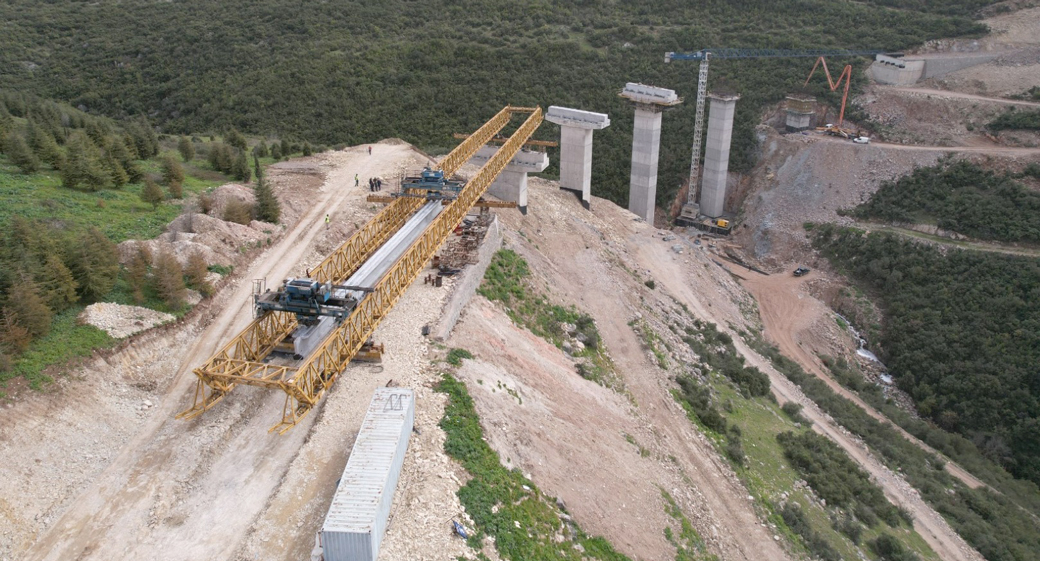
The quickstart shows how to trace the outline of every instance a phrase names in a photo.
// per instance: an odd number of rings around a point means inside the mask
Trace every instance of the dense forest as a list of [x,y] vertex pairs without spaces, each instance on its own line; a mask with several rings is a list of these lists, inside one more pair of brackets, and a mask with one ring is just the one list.
[[[166,133],[182,134],[234,127],[245,132],[329,144],[353,144],[398,136],[436,154],[454,147],[453,133],[471,131],[506,104],[562,105],[609,113],[614,124],[596,135],[593,193],[623,203],[627,200],[632,111],[616,94],[628,80],[674,88],[689,101],[695,96],[697,64],[663,62],[663,52],[697,50],[705,47],[904,49],[934,38],[980,33],[985,29],[970,17],[991,0],[775,0],[720,0],[635,2],[521,0],[340,2],[299,2],[288,0],[229,0],[222,2],[130,0],[87,2],[6,1],[0,4],[0,79],[6,87],[72,103],[90,113],[123,118],[146,115]],[[808,59],[761,59],[713,63],[710,86],[725,86],[740,92],[731,167],[747,171],[755,159],[754,129],[763,106],[799,89],[812,64]],[[658,203],[672,199],[688,166],[694,107],[690,102],[664,116]],[[810,86],[810,93],[834,102],[822,78]],[[547,140],[559,134],[548,124],[538,134]]]
[[[1028,189],[1007,175],[992,172],[966,161],[945,160],[935,167],[916,168],[912,173],[897,180],[884,182],[870,200],[851,211],[855,217],[907,223],[935,223],[938,227],[975,238],[1014,242],[1040,243],[1040,193]],[[1022,173],[1036,176],[1040,175],[1040,167],[1033,163]]]
[[838,267],[873,294],[886,314],[880,342],[876,341],[879,353],[901,387],[912,396],[920,412],[943,428],[969,436],[985,454],[1017,476],[1040,483],[1040,376],[1036,375],[1040,357],[1040,259],[959,250],[947,251],[889,234],[875,233],[867,235],[858,230],[825,225],[811,229],[813,244]]

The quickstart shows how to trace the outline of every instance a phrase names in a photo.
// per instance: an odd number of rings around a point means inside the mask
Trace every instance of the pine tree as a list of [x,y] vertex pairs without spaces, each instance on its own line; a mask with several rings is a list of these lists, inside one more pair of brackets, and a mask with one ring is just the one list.
[[200,251],[195,251],[189,257],[188,263],[184,273],[190,285],[201,293],[205,297],[210,296],[213,292],[213,288],[207,280],[208,270],[208,266],[205,259]]
[[5,307],[9,312],[14,322],[24,327],[34,337],[43,337],[49,332],[52,316],[52,311],[46,304],[36,283],[26,274],[16,275],[18,279],[8,290]]
[[278,143],[273,143],[271,147],[270,153],[272,158],[277,161],[281,160],[282,156],[281,148]]
[[141,244],[131,257],[127,265],[127,280],[131,290],[133,300],[139,304],[144,301],[144,291],[147,281],[148,273],[152,263],[152,256],[146,245]]
[[0,347],[6,354],[15,355],[21,354],[28,347],[32,340],[32,336],[28,329],[16,321],[15,316],[11,309],[5,307],[0,312]]
[[312,155],[312,148],[309,142],[304,142],[302,150],[303,156],[307,157]]
[[179,309],[183,304],[183,299],[185,295],[185,287],[182,268],[176,257],[168,251],[164,250],[156,260],[153,272],[153,281],[156,292],[171,309]]
[[106,152],[103,158],[102,164],[106,171],[110,176],[113,186],[118,189],[127,184],[130,180],[129,176],[124,167],[111,152]]
[[77,290],[79,286],[72,272],[57,254],[51,253],[45,257],[43,263],[36,272],[37,284],[44,295],[49,307],[56,313],[66,309],[78,300]]
[[[269,156],[269,150],[266,141],[262,140],[254,147],[253,151],[254,157],[261,158],[265,158]],[[2,132],[1,128],[0,132]]]
[[263,176],[261,167],[258,160],[255,160],[256,175],[258,180],[254,190],[256,201],[256,209],[257,219],[265,222],[278,223],[280,216],[280,204],[269,185]]
[[129,155],[128,160],[135,160],[142,159],[137,149],[137,144],[134,135],[128,130],[124,135],[122,140],[124,147]]
[[223,143],[211,143],[208,160],[214,170],[224,173],[230,173],[234,163],[234,159],[231,147]]
[[97,191],[111,184],[111,175],[101,163],[101,152],[85,133],[77,130],[70,137],[67,144],[67,156],[61,170],[62,183],[64,187],[72,189],[83,188],[89,191]]
[[3,152],[8,156],[9,160],[21,170],[25,174],[33,173],[39,170],[40,166],[39,160],[29,147],[22,136],[16,133],[10,133],[4,138],[3,147]]
[[143,202],[153,205],[153,211],[157,209],[159,204],[163,201],[164,197],[162,189],[153,181],[149,178],[145,178],[145,184],[142,190],[140,197]]
[[229,145],[242,151],[247,150],[247,140],[240,132],[233,128],[232,128],[227,135],[226,141]]
[[119,257],[117,245],[94,226],[81,233],[70,245],[69,252],[71,269],[79,285],[79,294],[84,301],[96,301],[109,293],[115,284],[119,271]]
[[252,173],[248,165],[248,161],[244,151],[239,151],[235,157],[233,164],[230,171],[233,176],[238,180],[244,182],[249,182],[251,178]]
[[175,183],[183,183],[185,176],[182,165],[171,155],[167,155],[162,158],[161,163],[162,173],[164,182],[168,185]]
[[282,157],[287,158],[291,156],[292,152],[290,144],[287,139],[282,138],[280,145],[280,149]]
[[183,198],[183,187],[181,183],[175,181],[168,184],[168,190],[170,198],[175,199],[179,199]]
[[41,160],[49,164],[55,169],[60,169],[64,162],[65,156],[54,137],[43,128],[38,126],[30,120],[26,129],[26,139],[28,144],[36,156]]
[[89,119],[85,124],[85,132],[97,146],[103,146],[109,133],[109,128],[105,122],[99,119]]
[[[14,128],[14,120],[4,103],[0,102],[0,138],[2,138]],[[2,147],[0,147],[0,151],[2,151]]]
[[194,159],[195,155],[195,150],[194,145],[190,139],[186,136],[181,136],[178,145],[178,150],[183,159],[187,163]]

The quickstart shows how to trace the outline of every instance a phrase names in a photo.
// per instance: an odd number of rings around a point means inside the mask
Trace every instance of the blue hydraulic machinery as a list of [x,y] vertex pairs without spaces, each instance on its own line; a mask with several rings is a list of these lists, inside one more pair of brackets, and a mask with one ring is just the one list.
[[308,278],[289,278],[284,281],[280,289],[276,291],[254,291],[254,302],[258,316],[271,311],[281,311],[295,314],[298,324],[311,325],[321,317],[332,317],[339,321],[345,320],[358,303],[353,294],[357,292],[371,292],[370,288],[339,285],[334,285],[329,282],[324,283]]

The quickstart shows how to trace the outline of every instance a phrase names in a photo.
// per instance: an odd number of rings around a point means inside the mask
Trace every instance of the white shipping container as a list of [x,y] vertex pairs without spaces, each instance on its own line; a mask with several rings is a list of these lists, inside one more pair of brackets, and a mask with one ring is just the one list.
[[375,392],[322,527],[321,538],[325,561],[375,561],[386,527],[393,497],[414,422],[414,394],[410,388],[380,388]]

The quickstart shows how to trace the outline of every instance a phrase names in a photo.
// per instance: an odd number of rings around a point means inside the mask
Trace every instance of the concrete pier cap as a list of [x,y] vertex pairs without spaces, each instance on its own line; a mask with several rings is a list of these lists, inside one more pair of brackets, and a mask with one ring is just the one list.
[[560,188],[574,192],[579,198],[584,208],[589,209],[591,196],[592,135],[594,130],[600,130],[610,125],[609,115],[556,106],[550,106],[544,119],[561,126],[560,157]]
[[[488,188],[488,193],[504,201],[516,202],[521,213],[526,215],[528,202],[527,173],[538,173],[544,171],[549,165],[548,153],[532,150],[521,150],[513,158]],[[480,166],[486,163],[499,150],[498,146],[484,145],[469,161]]]
[[619,95],[631,101],[635,106],[629,200],[628,209],[649,223],[653,223],[656,204],[656,189],[662,114],[664,110],[683,103],[674,90],[635,83],[627,83]]
[[673,90],[631,82],[626,84],[620,95],[636,103],[667,106],[679,105],[682,101]]

